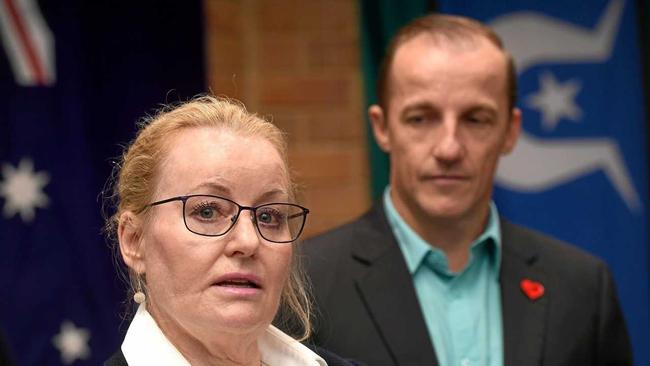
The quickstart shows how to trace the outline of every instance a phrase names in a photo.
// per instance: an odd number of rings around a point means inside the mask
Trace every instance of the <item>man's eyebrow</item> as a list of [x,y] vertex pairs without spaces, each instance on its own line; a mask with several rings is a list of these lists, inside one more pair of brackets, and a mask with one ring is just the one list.
[[465,113],[467,114],[472,113],[487,113],[491,115],[492,116],[496,116],[498,113],[497,109],[490,105],[484,104],[477,104],[479,105],[475,105],[468,107]]
[[428,102],[417,102],[413,104],[409,105],[406,106],[403,111],[403,114],[409,112],[413,110],[431,110],[435,109],[433,105],[432,105]]
[[416,111],[427,111],[425,112],[435,111],[436,109],[434,106],[427,102],[419,102],[409,105],[407,105],[401,112],[399,116],[402,118],[406,116],[409,113]]

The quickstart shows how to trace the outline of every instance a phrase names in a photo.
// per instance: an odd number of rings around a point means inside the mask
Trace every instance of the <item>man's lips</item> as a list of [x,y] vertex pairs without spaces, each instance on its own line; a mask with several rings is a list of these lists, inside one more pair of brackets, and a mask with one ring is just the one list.
[[436,174],[434,175],[429,175],[424,177],[425,180],[430,180],[438,182],[442,182],[447,181],[452,182],[459,181],[457,182],[463,181],[465,181],[469,180],[469,176],[465,175],[457,174]]
[[431,187],[437,189],[445,191],[450,190],[455,190],[460,188],[466,185],[469,181],[469,177],[465,175],[455,174],[436,174],[434,175],[430,175],[423,177],[422,182]]

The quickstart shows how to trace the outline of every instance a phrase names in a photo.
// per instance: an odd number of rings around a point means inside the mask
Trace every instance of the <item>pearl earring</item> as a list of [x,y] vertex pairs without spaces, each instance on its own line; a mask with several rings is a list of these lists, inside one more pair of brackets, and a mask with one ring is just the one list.
[[133,299],[137,304],[141,304],[145,302],[146,298],[146,297],[142,289],[141,279],[138,276],[137,285],[137,291],[133,294]]

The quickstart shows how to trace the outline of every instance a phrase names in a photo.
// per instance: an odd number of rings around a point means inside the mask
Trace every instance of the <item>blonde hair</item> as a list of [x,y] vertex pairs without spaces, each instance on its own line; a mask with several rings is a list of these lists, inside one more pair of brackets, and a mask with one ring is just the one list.
[[[113,246],[116,262],[120,263],[119,247],[116,234],[121,214],[128,211],[141,215],[145,218],[148,213],[147,206],[152,200],[159,167],[166,153],[167,142],[170,136],[181,130],[190,128],[211,127],[226,130],[235,134],[248,137],[259,137],[268,141],[276,148],[284,163],[291,200],[295,200],[295,186],[289,177],[286,140],[282,131],[269,121],[253,113],[248,112],[240,101],[207,95],[194,98],[187,102],[163,107],[154,116],[145,118],[138,124],[139,130],[135,139],[127,146],[119,162],[113,169],[113,176],[108,183],[112,189],[108,200],[113,202],[114,213],[106,219],[105,230]],[[278,320],[300,326],[294,335],[300,340],[307,339],[311,333],[310,316],[311,304],[306,287],[307,283],[300,263],[297,244],[293,250],[291,265],[287,282],[282,290]],[[139,287],[143,278],[127,266],[130,295]]]

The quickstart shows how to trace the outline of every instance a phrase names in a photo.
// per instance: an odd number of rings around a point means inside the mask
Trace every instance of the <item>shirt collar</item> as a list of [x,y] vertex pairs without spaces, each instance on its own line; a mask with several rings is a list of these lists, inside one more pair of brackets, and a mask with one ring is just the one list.
[[[407,224],[397,211],[390,196],[390,186],[387,186],[384,192],[383,201],[387,219],[396,238],[405,259],[409,271],[413,276],[425,259],[429,256],[428,261],[433,266],[440,272],[449,274],[447,258],[443,251],[437,249],[433,243],[429,244]],[[497,272],[500,268],[501,260],[501,236],[498,211],[493,201],[490,204],[490,211],[487,225],[482,233],[471,245],[471,256],[478,255],[479,250],[483,247],[488,246],[487,252],[491,255],[493,267]]]
[[[166,337],[148,312],[142,303],[138,309],[135,316],[130,325],[121,348],[125,358],[129,366],[157,365],[164,366],[189,366],[191,365]],[[300,365],[319,366],[326,366],[325,361],[315,353],[297,341],[270,324],[268,328],[258,339],[258,345],[260,349],[263,365],[281,365],[296,366]]]

